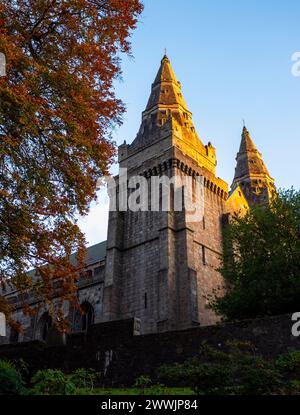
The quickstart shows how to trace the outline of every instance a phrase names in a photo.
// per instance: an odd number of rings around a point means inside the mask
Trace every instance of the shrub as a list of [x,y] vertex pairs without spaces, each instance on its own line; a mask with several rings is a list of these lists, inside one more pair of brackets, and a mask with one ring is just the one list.
[[26,393],[26,388],[24,387],[24,383],[21,375],[13,363],[5,360],[0,360],[0,395],[21,395]]
[[282,379],[279,373],[274,368],[271,363],[268,362],[261,358],[253,357],[247,364],[243,364],[243,361],[238,362],[232,373],[232,383],[234,387],[236,383],[236,393],[244,395],[267,395],[277,393],[284,387]]
[[41,370],[36,373],[31,380],[33,386],[32,393],[38,395],[72,395],[75,391],[76,387],[72,380],[70,376],[65,375],[62,371],[55,369],[47,369],[45,370]]
[[199,356],[188,360],[181,364],[161,367],[158,372],[158,380],[170,386],[191,386],[198,395],[218,395],[227,394],[250,395],[258,395],[276,393],[276,391],[280,391],[283,386],[281,375],[274,367],[274,365],[248,351],[249,345],[244,345],[237,343],[232,343],[227,345],[229,348],[228,352],[219,351],[203,344],[201,348]]
[[93,389],[94,388],[94,384],[99,377],[99,375],[95,370],[91,369],[80,368],[71,374],[70,379],[76,387],[77,388],[89,389]]
[[226,386],[229,375],[228,369],[221,364],[201,363],[196,359],[189,359],[183,363],[170,366],[164,366],[159,369],[158,376],[159,381],[169,386],[188,386],[193,387],[196,393],[201,394],[203,393],[208,394],[212,394],[216,391],[222,391],[224,386]]
[[275,366],[278,370],[282,371],[286,371],[290,372],[291,371],[295,371],[296,369],[300,369],[300,351],[292,351],[292,352],[282,355],[281,355],[277,358],[275,362]]
[[134,385],[135,387],[144,388],[151,386],[152,382],[150,377],[148,376],[141,376],[137,378]]
[[145,389],[151,387],[152,383],[152,381],[150,377],[148,376],[141,376],[137,378],[134,384],[134,387],[138,389],[139,394],[145,394]]

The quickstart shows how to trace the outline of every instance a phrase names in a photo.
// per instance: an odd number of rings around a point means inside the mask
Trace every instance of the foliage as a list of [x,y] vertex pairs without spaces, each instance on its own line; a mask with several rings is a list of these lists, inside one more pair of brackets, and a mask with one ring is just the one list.
[[216,292],[214,298],[211,298],[210,306],[227,320],[238,319],[293,312],[298,309],[300,297],[300,192],[292,190],[282,191],[272,199],[270,206],[253,208],[245,217],[235,217],[227,227],[224,233],[224,252],[220,271],[224,277],[225,285],[225,295]]
[[292,352],[282,355],[280,355],[277,359],[275,363],[276,367],[280,370],[285,370],[292,371],[299,367],[300,365],[300,351],[292,351]]
[[149,387],[152,383],[151,378],[148,376],[141,376],[137,378],[134,384],[135,387],[139,387],[144,388]]
[[169,385],[178,386],[179,381],[182,386],[189,386],[193,388],[197,394],[206,395],[239,394],[237,395],[256,395],[269,394],[280,391],[283,386],[283,382],[280,374],[273,366],[271,362],[269,362],[247,350],[248,345],[234,344],[227,344],[229,351],[225,352],[214,349],[205,345],[202,346],[199,356],[188,360],[182,363],[171,366],[164,366],[158,370],[158,380]]
[[[41,370],[34,375],[31,381],[32,389],[28,392],[24,388],[22,383],[20,390],[16,393],[30,393],[38,395],[129,395],[183,395],[195,393],[199,395],[245,395],[300,394],[300,351],[293,351],[268,360],[256,354],[254,349],[249,342],[234,341],[226,342],[222,350],[209,346],[204,342],[201,346],[198,355],[183,362],[170,365],[165,365],[159,368],[155,377],[151,378],[145,375],[138,377],[132,388],[104,388],[94,387],[98,375],[93,369],[78,369],[70,374],[65,374],[61,371],[56,369]],[[0,379],[1,377],[1,367],[9,367],[16,371],[15,366],[10,363],[1,361],[0,366]],[[0,382],[2,388],[4,383]]]
[[148,376],[139,376],[135,381],[134,386],[140,393],[141,394],[145,394],[145,392],[146,388],[150,388],[152,384],[152,381],[150,377]]
[[[67,325],[61,310],[64,299],[76,303],[76,284],[79,269],[84,265],[85,240],[76,223],[77,214],[87,214],[90,202],[96,198],[96,181],[107,173],[115,152],[110,132],[113,125],[120,123],[124,107],[114,94],[113,82],[120,74],[120,52],[130,53],[129,35],[136,26],[138,17],[142,10],[141,0],[66,0],[62,2],[46,0],[37,1],[21,0],[17,1],[3,0],[0,5],[0,51],[6,55],[7,64],[6,75],[0,79],[0,284],[11,283],[18,289],[26,313],[32,312],[25,300],[28,290],[34,290],[38,297],[48,303],[52,303],[53,293],[61,300],[56,324],[62,326]],[[0,297],[0,309],[9,319],[12,310],[4,297]],[[30,267],[37,269],[39,280],[33,282],[32,276],[25,272]],[[69,262],[69,255],[74,251],[78,252],[76,265]]]
[[92,390],[96,381],[99,377],[99,373],[96,373],[96,371],[92,369],[78,368],[75,372],[74,371],[70,377],[70,379],[74,385],[78,388],[82,388]]
[[76,389],[76,387],[71,378],[63,373],[61,370],[55,369],[47,369],[38,371],[31,379],[32,389],[32,393],[36,395],[70,395],[74,393]]
[[26,390],[20,373],[17,369],[15,365],[11,362],[4,360],[0,360],[0,395],[18,395],[25,394]]

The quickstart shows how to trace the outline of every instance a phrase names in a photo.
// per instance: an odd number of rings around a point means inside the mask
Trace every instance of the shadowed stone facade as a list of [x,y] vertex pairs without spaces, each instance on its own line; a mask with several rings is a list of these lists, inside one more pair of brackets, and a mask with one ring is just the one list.
[[[127,170],[128,178],[141,175],[147,179],[149,192],[151,176],[188,176],[196,180],[197,175],[203,177],[204,189],[204,218],[197,222],[189,222],[186,210],[180,211],[120,211],[110,212],[107,241],[88,248],[87,257],[86,277],[79,282],[79,301],[86,309],[86,315],[80,315],[67,307],[64,314],[68,315],[74,332],[85,331],[90,324],[135,317],[140,324],[138,331],[143,334],[182,329],[213,324],[218,320],[215,314],[207,308],[208,299],[214,290],[222,289],[222,279],[217,270],[222,249],[222,228],[225,217],[234,212],[244,213],[249,207],[257,203],[266,203],[275,189],[273,180],[270,176],[247,130],[243,129],[241,145],[237,158],[237,165],[231,193],[226,182],[216,176],[216,151],[211,143],[203,144],[196,132],[192,120],[192,116],[183,98],[180,82],[176,78],[168,58],[164,56],[152,87],[150,97],[142,117],[140,129],[132,144],[124,144],[119,147],[119,167]],[[51,324],[45,308],[33,319],[25,318],[18,306],[17,292],[4,293],[17,305],[16,320],[25,326],[17,341],[26,341],[35,339],[46,340]],[[11,332],[3,342],[16,341]]]

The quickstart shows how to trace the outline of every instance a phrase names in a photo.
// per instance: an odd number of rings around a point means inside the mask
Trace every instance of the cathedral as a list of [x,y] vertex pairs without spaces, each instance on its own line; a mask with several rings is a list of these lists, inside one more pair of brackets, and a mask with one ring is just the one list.
[[[166,54],[162,60],[151,90],[147,105],[143,112],[139,131],[131,144],[122,144],[119,148],[119,167],[127,170],[128,177],[144,176],[149,184],[152,176],[188,176],[194,179],[198,176],[202,176],[204,187],[204,215],[200,222],[188,222],[185,210],[179,211],[110,211],[109,217],[107,241],[92,246],[87,249],[85,276],[78,284],[78,295],[84,314],[66,308],[65,312],[69,319],[73,332],[84,332],[91,324],[130,318],[136,318],[139,334],[146,334],[215,324],[219,319],[207,306],[210,297],[215,290],[222,290],[222,277],[217,271],[222,250],[222,229],[229,216],[235,213],[242,214],[255,204],[267,204],[275,190],[274,180],[270,175],[258,150],[245,126],[242,131],[240,147],[236,159],[235,173],[230,189],[227,183],[216,175],[216,150],[210,142],[206,144],[201,141],[193,125],[192,116],[184,100],[180,83],[176,77]],[[17,333],[8,328],[6,337],[0,341],[6,343],[22,342],[37,339],[46,341],[52,320],[46,308],[40,310],[38,314],[31,318],[23,315],[17,292],[12,290],[0,294],[9,297],[10,302],[16,306],[15,319],[23,325],[23,333]]]

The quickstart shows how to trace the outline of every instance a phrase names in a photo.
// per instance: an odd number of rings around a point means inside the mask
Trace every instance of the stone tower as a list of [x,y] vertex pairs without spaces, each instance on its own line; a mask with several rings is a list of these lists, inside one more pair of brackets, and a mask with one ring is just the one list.
[[216,149],[209,143],[205,146],[197,135],[192,120],[192,116],[183,98],[180,82],[176,78],[167,56],[164,56],[153,84],[148,102],[142,116],[141,126],[134,141],[129,145],[125,143],[119,147],[119,164],[121,169],[127,169],[128,178],[138,175],[145,177],[149,183],[152,176],[160,176],[165,175],[169,177],[176,175],[195,177],[201,175],[204,180],[205,205],[203,220],[189,224],[185,210],[181,212],[125,211],[110,212],[108,233],[103,312],[104,321],[122,318],[135,317],[141,319],[141,332],[146,333],[187,328],[192,326],[213,324],[216,320],[214,313],[206,307],[209,295],[223,283],[217,270],[221,248],[222,215],[226,210],[226,202],[228,195],[228,185],[215,175],[216,163]]
[[[223,279],[217,271],[222,251],[222,228],[235,214],[242,215],[252,206],[267,203],[275,190],[274,181],[270,176],[259,152],[255,146],[246,127],[243,128],[241,144],[236,158],[237,162],[232,188],[228,195],[228,184],[216,176],[216,151],[210,142],[206,145],[201,141],[195,130],[190,112],[183,97],[180,83],[176,78],[168,58],[164,56],[153,84],[146,108],[142,115],[141,126],[131,146],[125,143],[119,147],[120,174],[114,179],[118,191],[116,209],[109,212],[108,240],[87,248],[86,267],[78,283],[78,299],[86,314],[82,314],[66,306],[65,313],[69,319],[73,332],[85,332],[90,324],[136,317],[135,333],[151,333],[189,328],[194,326],[214,324],[217,320],[216,316],[207,306],[210,296],[219,290],[218,295],[222,294]],[[153,210],[151,205],[153,193],[152,182],[155,178],[161,179],[178,177],[191,179],[194,199],[198,206],[199,200],[194,189],[200,175],[202,179],[204,198],[204,215],[191,221],[187,206],[180,210],[173,208],[166,210],[162,209],[162,191],[158,191],[159,209]],[[22,324],[24,329],[19,338],[12,329],[6,337],[0,339],[0,343],[46,339],[52,322],[47,304],[33,317],[24,316],[21,295],[11,286],[4,290],[0,288],[0,294],[8,298],[10,303],[15,305],[14,319]],[[142,193],[148,193],[147,204],[140,204],[140,208],[135,210],[124,208],[124,199],[118,197],[131,181],[142,178],[143,186],[138,198],[142,199]],[[185,193],[185,188],[170,191],[170,201],[175,200],[175,195]],[[33,295],[30,300],[33,307],[39,299]],[[38,276],[34,269],[28,273],[34,279]],[[133,190],[129,195],[129,199],[136,194],[135,190],[129,186]],[[123,176],[124,169],[127,173],[126,182]],[[75,261],[74,253],[70,258],[71,262]]]
[[233,192],[239,185],[242,190],[245,197],[250,207],[257,205],[263,205],[269,202],[275,190],[274,180],[270,175],[265,165],[261,154],[257,149],[245,125],[243,128],[240,148],[236,158],[237,163],[236,166],[234,179],[232,185]]

